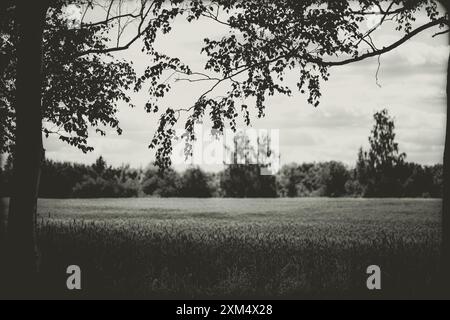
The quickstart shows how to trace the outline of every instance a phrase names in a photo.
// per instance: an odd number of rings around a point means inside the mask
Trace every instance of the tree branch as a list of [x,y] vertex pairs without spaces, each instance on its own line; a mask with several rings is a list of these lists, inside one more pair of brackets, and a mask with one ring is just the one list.
[[450,32],[450,29],[445,30],[440,32],[438,32],[432,35],[433,38],[437,36],[445,34]]
[[439,19],[435,20],[421,26],[407,34],[404,37],[388,46],[378,50],[374,51],[352,58],[340,61],[324,61],[320,59],[315,59],[310,62],[315,62],[321,65],[328,66],[337,66],[344,65],[355,62],[359,61],[386,53],[394,49],[402,44],[419,33],[431,27],[441,24],[449,24],[448,20],[444,18]]
[[133,43],[141,37],[150,26],[149,26],[137,34],[130,40],[124,45],[102,49],[91,49],[80,52],[74,55],[73,58],[78,58],[85,55],[92,54],[103,54],[112,52],[125,50],[129,48]]

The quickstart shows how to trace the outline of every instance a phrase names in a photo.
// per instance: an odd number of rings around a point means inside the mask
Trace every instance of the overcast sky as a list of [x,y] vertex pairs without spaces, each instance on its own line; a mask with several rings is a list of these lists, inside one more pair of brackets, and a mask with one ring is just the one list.
[[[253,119],[253,127],[279,129],[281,163],[339,160],[353,167],[359,146],[368,147],[367,138],[373,125],[372,116],[375,111],[387,108],[395,119],[397,139],[401,151],[407,153],[407,160],[425,164],[442,163],[445,127],[446,103],[445,89],[447,64],[449,52],[447,36],[430,37],[436,30],[429,30],[418,35],[394,51],[382,56],[377,85],[375,75],[378,65],[376,57],[350,65],[332,68],[330,80],[322,85],[322,97],[319,107],[315,108],[306,102],[305,96],[294,90],[292,97],[276,96],[268,100],[265,119]],[[123,133],[120,137],[112,131],[105,138],[93,133],[89,141],[96,151],[86,154],[52,137],[45,140],[46,156],[51,159],[87,163],[92,163],[100,154],[112,165],[128,163],[135,167],[147,165],[154,160],[154,152],[147,147],[156,127],[157,115],[146,113],[143,109],[147,96],[145,90],[133,96],[137,108],[131,109],[124,105],[120,107],[119,118]],[[228,31],[223,27],[208,21],[191,23],[178,19],[171,34],[160,37],[156,45],[159,50],[171,55],[179,57],[194,70],[202,71],[206,57],[200,53],[203,37],[219,38]],[[177,81],[171,94],[161,102],[160,110],[167,106],[189,106],[204,88],[205,84],[193,84]],[[125,53],[121,53],[120,57],[132,60],[137,70],[143,70],[149,63],[148,58],[139,51],[142,44],[138,43]],[[380,47],[398,39],[401,35],[386,27],[378,32],[373,41]],[[294,75],[292,75],[292,88],[295,88]]]

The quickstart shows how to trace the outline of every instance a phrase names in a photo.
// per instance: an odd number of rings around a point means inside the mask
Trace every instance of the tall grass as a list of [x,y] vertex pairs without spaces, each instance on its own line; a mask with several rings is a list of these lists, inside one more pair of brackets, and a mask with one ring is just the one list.
[[[416,212],[419,206],[410,206],[403,199],[399,209],[391,206],[398,215],[381,212],[379,220],[369,215],[367,220],[358,213],[353,213],[354,219],[345,218],[358,206],[343,205],[329,219],[319,214],[306,218],[299,211],[296,216],[285,212],[259,213],[257,209],[244,215],[223,217],[214,212],[193,216],[188,214],[160,212],[159,216],[127,215],[102,218],[77,214],[53,217],[42,214],[38,234],[41,253],[41,274],[48,295],[61,297],[114,298],[303,298],[330,297],[397,297],[402,298],[429,297],[435,294],[438,282],[439,247],[440,239],[437,204],[429,202],[430,212]],[[77,293],[66,290],[66,267],[72,264],[80,265],[82,272],[82,290]],[[378,292],[366,290],[366,267],[373,264],[380,265],[382,274],[382,290]],[[389,208],[381,199],[379,208]],[[324,206],[318,202],[314,206]]]

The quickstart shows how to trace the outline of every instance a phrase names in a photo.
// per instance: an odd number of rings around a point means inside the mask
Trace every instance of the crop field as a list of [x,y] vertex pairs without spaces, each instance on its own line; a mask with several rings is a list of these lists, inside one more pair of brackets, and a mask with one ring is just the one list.
[[[185,298],[306,298],[329,297],[420,297],[434,295],[438,281],[441,199],[345,199],[307,198],[285,199],[181,199],[137,198],[133,199],[116,199],[68,200],[40,199],[38,207],[39,243],[41,258],[41,271],[50,293],[91,297]],[[72,264],[79,265],[82,271],[82,290],[76,293],[65,290],[66,267]],[[373,264],[380,266],[382,290],[370,292],[366,286],[366,268]]]

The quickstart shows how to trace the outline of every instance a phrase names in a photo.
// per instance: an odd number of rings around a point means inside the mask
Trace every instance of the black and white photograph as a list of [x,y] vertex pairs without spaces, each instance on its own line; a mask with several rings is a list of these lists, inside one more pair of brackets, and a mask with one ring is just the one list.
[[0,300],[169,300],[175,302],[159,311],[168,317],[209,318],[220,315],[273,317],[281,311],[273,300],[419,300],[450,299],[450,143],[448,105],[449,55],[449,7],[447,1],[427,0],[349,1],[285,0],[1,0],[0,13]]

